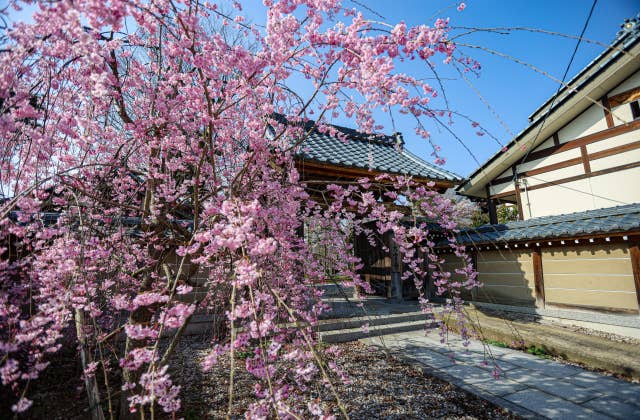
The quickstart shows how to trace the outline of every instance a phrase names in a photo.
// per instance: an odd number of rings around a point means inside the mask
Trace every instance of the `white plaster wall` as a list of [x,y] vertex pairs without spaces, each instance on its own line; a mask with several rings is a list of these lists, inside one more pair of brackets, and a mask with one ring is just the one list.
[[546,140],[533,150],[541,150],[553,147],[554,145],[554,140],[552,137]]
[[630,169],[590,178],[595,204],[597,208],[615,206],[634,203],[640,203],[640,167]]
[[[636,149],[621,153],[590,161],[590,166],[592,171],[597,171],[627,164],[635,162],[640,162],[640,149]],[[636,187],[640,190],[640,185]]]
[[511,177],[513,176],[513,172],[511,168],[509,168],[498,176],[495,178]]
[[630,122],[634,120],[631,109],[630,105],[631,104],[628,103],[612,108],[613,122],[615,126],[623,125]]
[[612,96],[640,86],[640,70],[628,78],[623,82],[607,94],[607,96]]
[[584,168],[581,162],[579,164],[536,175],[526,177],[527,185],[532,186],[555,181],[574,176],[584,174]]
[[571,140],[601,131],[607,128],[604,111],[600,106],[592,105],[586,110],[558,132],[560,143],[565,143]]
[[508,183],[504,183],[493,186],[490,186],[490,194],[492,195],[499,194],[504,192],[516,190],[514,185],[513,182],[506,182]]
[[[628,122],[633,121],[630,105],[628,103],[619,106],[612,109],[613,118],[615,126],[621,125]],[[606,95],[610,97],[623,92],[636,88],[640,86],[640,70],[631,76]]]
[[587,151],[588,153],[592,153],[601,151],[609,149],[626,144],[628,144],[640,140],[640,130],[636,130],[614,137],[606,139],[586,145]]
[[527,219],[534,217],[563,214],[575,212],[595,209],[596,207],[589,181],[589,179],[584,179],[530,191],[523,191],[521,195],[523,207],[524,218]]
[[581,155],[580,149],[572,149],[559,153],[551,155],[547,157],[527,162],[517,166],[519,172],[523,172],[557,163],[563,162],[569,159],[580,157]]

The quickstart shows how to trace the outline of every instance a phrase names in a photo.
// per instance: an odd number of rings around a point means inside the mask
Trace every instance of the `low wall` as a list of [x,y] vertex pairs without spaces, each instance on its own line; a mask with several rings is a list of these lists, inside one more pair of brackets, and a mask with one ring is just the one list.
[[583,246],[555,247],[542,250],[542,256],[545,296],[547,305],[579,307],[626,312],[638,312],[638,302],[636,296],[636,290],[628,247],[624,243],[607,245],[603,244]]
[[[478,247],[473,252],[479,279],[484,284],[474,294],[472,301],[496,304],[526,307],[594,310],[602,312],[626,315],[639,313],[639,301],[638,281],[634,276],[630,244],[626,242],[609,243],[604,241],[595,243],[575,244],[573,240],[564,245],[546,246],[531,246],[525,247],[522,243],[517,249],[511,244],[500,250]],[[449,254],[444,256],[445,262],[443,269],[455,269],[457,257]]]
[[484,285],[478,289],[476,300],[481,302],[514,304],[526,306],[534,306],[535,302],[534,287],[534,277],[531,251],[505,249],[497,251],[478,252],[476,260],[476,268],[479,274],[479,281]]

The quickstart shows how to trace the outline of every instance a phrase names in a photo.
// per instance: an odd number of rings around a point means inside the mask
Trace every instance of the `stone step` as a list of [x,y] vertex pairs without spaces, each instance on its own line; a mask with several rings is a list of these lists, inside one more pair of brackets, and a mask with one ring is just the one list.
[[336,343],[353,341],[368,337],[385,335],[397,333],[422,330],[426,328],[426,324],[424,320],[404,322],[380,325],[369,326],[368,332],[363,331],[362,327],[320,332],[320,341],[328,343]]
[[330,310],[321,314],[320,319],[334,319],[366,316],[368,314],[385,315],[398,314],[419,311],[421,306],[416,302],[395,302],[383,297],[373,296],[367,296],[366,298],[360,299],[351,299],[347,300],[343,298],[331,297],[325,298],[323,297],[322,301],[329,306]]
[[340,318],[320,321],[317,327],[318,331],[322,332],[359,328],[364,324],[369,324],[369,326],[377,326],[402,323],[407,322],[420,321],[424,322],[433,316],[427,315],[420,311],[415,311],[399,314],[391,314],[379,315],[373,314],[369,316],[364,316],[345,318]]
[[323,298],[334,298],[332,297],[342,298],[346,297],[351,298],[354,296],[355,292],[354,286],[344,286],[338,283],[328,283],[324,284],[317,284],[312,287],[319,289],[324,291]]

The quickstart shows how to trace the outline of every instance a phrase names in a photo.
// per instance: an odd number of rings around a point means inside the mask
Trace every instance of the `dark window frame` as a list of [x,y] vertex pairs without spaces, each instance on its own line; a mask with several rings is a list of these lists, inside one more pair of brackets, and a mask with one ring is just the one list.
[[632,112],[632,116],[634,120],[640,118],[640,100],[637,100],[630,102],[631,112]]

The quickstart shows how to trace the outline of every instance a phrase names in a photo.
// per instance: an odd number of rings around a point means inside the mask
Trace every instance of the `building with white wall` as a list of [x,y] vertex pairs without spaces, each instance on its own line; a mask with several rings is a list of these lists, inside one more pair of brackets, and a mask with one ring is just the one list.
[[[458,239],[472,256],[482,287],[469,291],[466,298],[481,307],[488,306],[603,325],[640,337],[640,20],[627,20],[611,45],[530,116],[530,124],[508,144],[507,149],[494,155],[457,188],[458,193],[487,202],[491,224],[461,230]],[[509,202],[517,206],[519,221],[498,224],[495,205]],[[460,258],[443,248],[436,252],[442,254],[444,268],[453,272],[461,263]]]
[[626,22],[613,43],[559,91],[530,116],[530,125],[508,144],[506,152],[500,151],[474,172],[458,189],[461,194],[488,200],[492,223],[496,223],[495,204],[512,202],[518,206],[519,218],[523,220],[544,216],[591,210],[640,202],[640,22],[634,19]]

